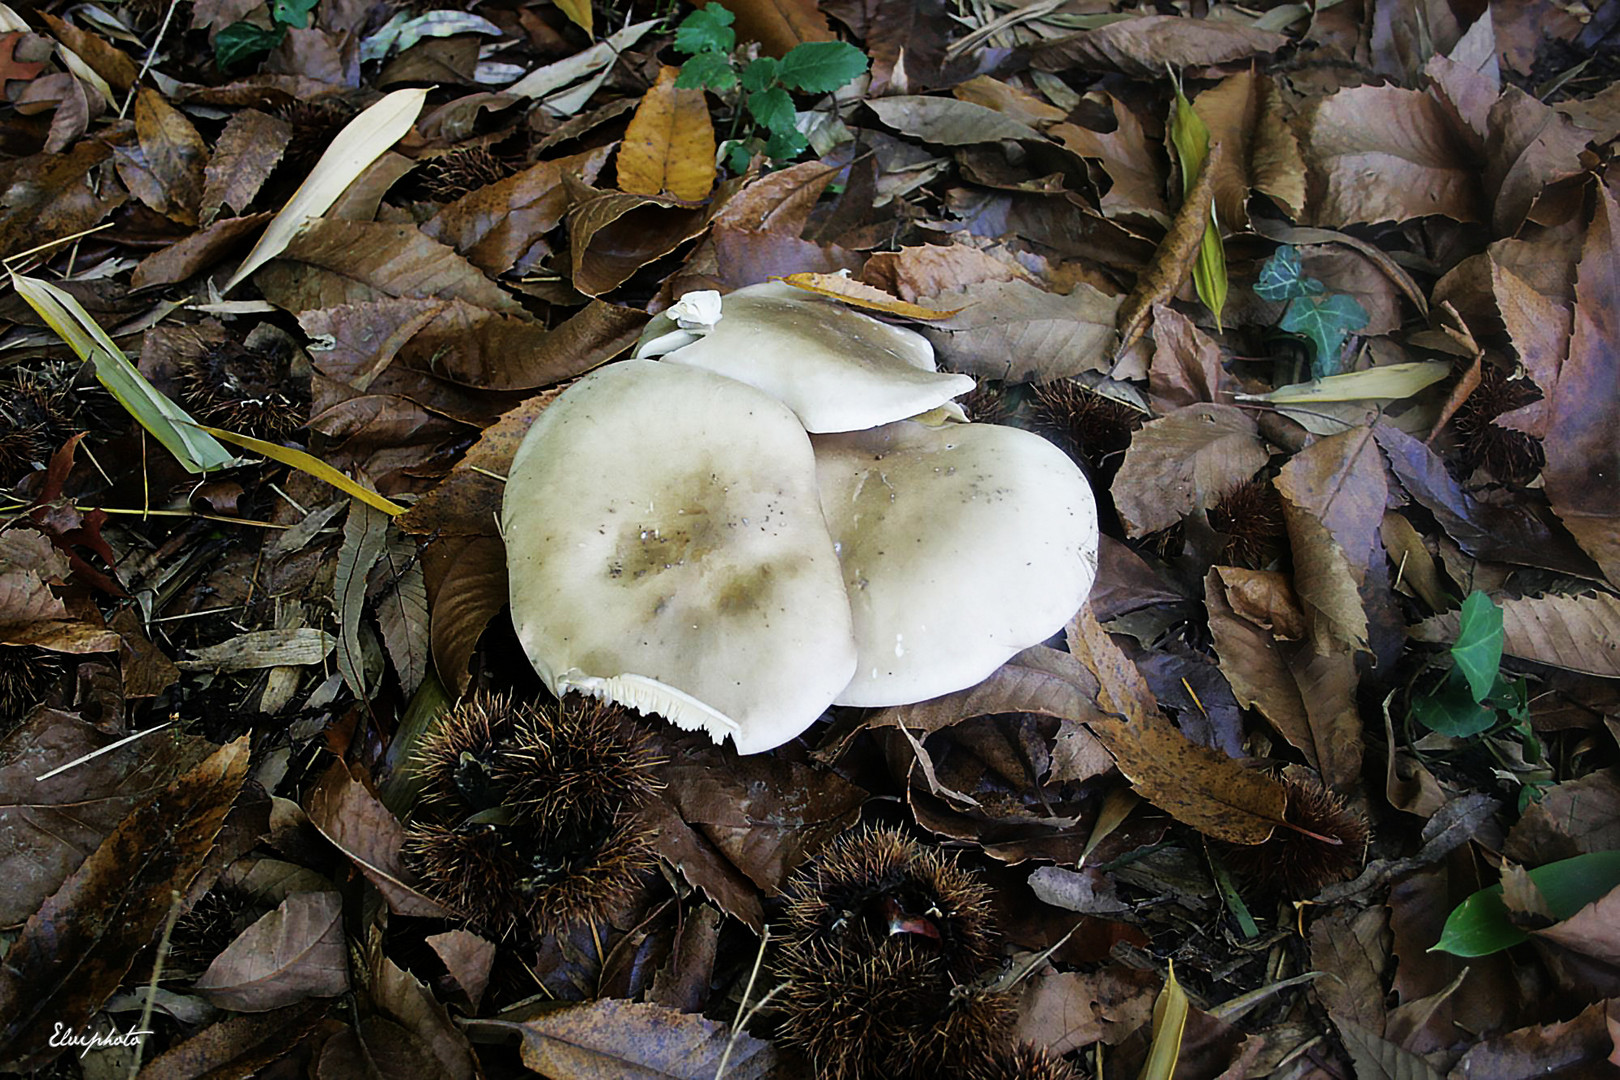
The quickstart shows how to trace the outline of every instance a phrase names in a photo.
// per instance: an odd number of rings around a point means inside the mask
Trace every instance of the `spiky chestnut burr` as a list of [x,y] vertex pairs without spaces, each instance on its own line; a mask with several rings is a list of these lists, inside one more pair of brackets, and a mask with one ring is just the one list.
[[988,1056],[1010,1038],[1012,1014],[1007,996],[974,988],[994,961],[996,935],[989,909],[989,888],[953,861],[891,829],[878,828],[845,839],[792,882],[777,973],[781,981],[776,1000],[782,1019],[778,1037],[805,1051],[824,1080],[944,1076],[964,1062]]
[[1133,432],[1148,419],[1148,415],[1125,403],[1085,387],[1070,379],[1063,379],[1035,387],[1029,415],[1034,429],[1062,447],[1073,458],[1096,472],[1104,472],[1118,463],[1131,441]]
[[14,368],[0,384],[0,485],[15,483],[36,465],[45,466],[53,453],[74,433],[76,411],[72,387],[72,373],[66,366],[48,365],[42,368]]
[[1481,467],[1498,480],[1508,484],[1526,485],[1535,479],[1545,465],[1545,454],[1541,441],[1523,432],[1504,427],[1494,422],[1500,415],[1537,401],[1543,395],[1530,379],[1511,379],[1493,364],[1482,363],[1479,384],[1453,416],[1452,425],[1459,439],[1458,449],[1464,473],[1470,473]]
[[456,149],[428,162],[425,171],[424,187],[432,197],[440,201],[453,201],[512,175],[514,171],[504,160],[484,146]]
[[1080,1072],[1062,1058],[1051,1054],[1046,1050],[1021,1043],[968,1068],[965,1080],[1082,1080]]
[[288,374],[286,362],[262,351],[228,340],[180,363],[178,372],[186,404],[198,418],[210,424],[270,441],[282,440],[304,426],[309,403],[307,390]]
[[1255,569],[1263,568],[1285,549],[1286,529],[1281,498],[1274,485],[1265,480],[1255,479],[1239,485],[1221,497],[1208,512],[1210,526],[1227,537],[1220,556],[1224,564]]
[[658,761],[620,708],[576,697],[544,708],[516,705],[505,695],[477,694],[446,714],[417,752],[424,818],[406,829],[405,860],[421,877],[423,892],[479,927],[502,937],[519,930],[542,935],[574,922],[599,919],[624,900],[655,861],[634,809],[657,786],[653,770]]
[[32,646],[0,646],[0,738],[19,725],[30,708],[45,699],[55,681],[61,676],[63,668],[57,654]]
[[1258,845],[1220,845],[1221,856],[1226,865],[1248,883],[1298,899],[1310,898],[1327,885],[1351,878],[1362,866],[1371,830],[1367,818],[1338,795],[1315,781],[1285,778],[1287,797],[1283,824],[1276,827],[1269,839]]

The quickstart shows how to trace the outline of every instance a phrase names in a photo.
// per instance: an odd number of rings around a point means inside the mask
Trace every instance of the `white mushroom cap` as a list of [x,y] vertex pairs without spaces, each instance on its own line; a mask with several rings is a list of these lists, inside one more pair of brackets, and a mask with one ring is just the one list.
[[789,405],[810,433],[860,430],[926,412],[974,389],[971,376],[936,372],[932,346],[921,334],[880,321],[831,300],[781,282],[769,282],[737,290],[722,297],[719,317],[705,325],[692,317],[696,307],[675,307],[651,320],[634,355],[698,367],[753,385]]
[[1018,652],[1058,632],[1084,602],[1096,575],[1098,536],[1096,509],[1088,483],[1068,456],[1041,436],[1005,426],[949,423],[935,427],[906,420],[875,429],[814,437],[822,506],[838,549],[851,604],[858,652],[856,676],[835,700],[838,704],[872,706],[907,704],[975,685]]
[[664,716],[685,729],[706,729],[717,742],[729,733],[741,754],[763,751],[792,739],[816,720],[853,674],[855,654],[848,603],[833,545],[821,516],[809,438],[788,408],[749,386],[695,368],[634,360],[601,367],[564,392],[531,427],[510,468],[501,520],[507,544],[513,621],[526,653],[552,692],[581,691]]

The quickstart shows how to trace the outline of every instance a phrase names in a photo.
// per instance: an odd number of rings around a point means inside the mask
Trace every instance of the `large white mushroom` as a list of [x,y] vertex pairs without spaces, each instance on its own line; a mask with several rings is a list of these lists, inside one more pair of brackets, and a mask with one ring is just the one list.
[[1094,501],[1087,481],[1067,455],[1045,439],[1025,431],[994,425],[904,421],[869,430],[814,437],[821,504],[838,550],[852,609],[858,654],[855,676],[835,703],[874,707],[919,701],[977,684],[1018,652],[1056,633],[1085,601],[1096,574],[1098,530]]
[[811,433],[861,430],[930,411],[975,388],[971,376],[937,372],[931,344],[920,333],[877,320],[834,301],[778,281],[745,287],[720,297],[711,292],[690,293],[647,325],[634,356],[699,367],[753,385],[788,405]]
[[802,424],[783,404],[746,384],[690,366],[633,360],[599,368],[562,394],[531,427],[511,465],[501,518],[508,551],[512,617],[525,652],[553,693],[584,692],[662,715],[682,727],[732,737],[740,754],[758,752],[784,743],[811,725],[850,680],[856,663],[849,604],[818,499],[813,452]]

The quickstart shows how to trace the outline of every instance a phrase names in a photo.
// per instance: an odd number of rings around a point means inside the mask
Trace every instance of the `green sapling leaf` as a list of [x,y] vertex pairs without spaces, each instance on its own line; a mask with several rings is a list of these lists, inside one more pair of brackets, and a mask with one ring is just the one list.
[[809,146],[807,138],[795,128],[790,128],[780,131],[773,131],[764,148],[767,156],[776,161],[787,161],[797,157]]
[[677,28],[674,41],[675,50],[691,54],[700,54],[706,52],[729,53],[736,45],[735,31],[730,28],[736,18],[732,12],[718,4],[712,3],[688,13]]
[[773,85],[777,80],[780,62],[774,58],[762,56],[752,61],[742,72],[741,81],[743,89],[751,93],[765,90]]
[[748,95],[747,109],[757,122],[765,127],[774,135],[796,130],[794,125],[796,114],[791,98],[787,92],[779,87],[774,87]]
[[1476,590],[1465,599],[1461,609],[1458,637],[1451,651],[1456,668],[1466,680],[1476,702],[1485,703],[1496,685],[1503,651],[1504,635],[1503,611],[1483,592]]
[[808,42],[795,46],[782,59],[777,77],[785,85],[793,89],[813,93],[831,93],[841,88],[866,71],[869,62],[867,56],[859,49],[846,42]]
[[719,91],[729,90],[737,84],[737,75],[729,53],[713,52],[702,52],[691,57],[683,63],[674,85],[681,89],[711,89]]
[[1415,696],[1411,703],[1411,716],[1428,729],[1438,734],[1454,738],[1469,738],[1488,730],[1496,724],[1498,717],[1496,709],[1490,705],[1476,702],[1465,678],[1453,667],[1437,688],[1430,692]]
[[[1620,885],[1620,850],[1588,853],[1546,864],[1526,872],[1555,919],[1563,921]],[[1529,935],[1514,923],[1503,899],[1503,887],[1499,884],[1481,890],[1462,902],[1448,916],[1439,941],[1429,949],[1466,957],[1485,956],[1528,940]]]
[[270,51],[279,45],[286,32],[285,25],[277,25],[273,31],[245,21],[239,21],[224,28],[217,34],[214,43],[216,66],[223,72],[248,59]]
[[1366,310],[1351,296],[1340,294],[1329,295],[1298,296],[1291,300],[1279,325],[1283,330],[1303,335],[1311,340],[1315,348],[1312,369],[1313,378],[1321,378],[1338,373],[1340,353],[1349,334],[1366,326],[1369,320]]

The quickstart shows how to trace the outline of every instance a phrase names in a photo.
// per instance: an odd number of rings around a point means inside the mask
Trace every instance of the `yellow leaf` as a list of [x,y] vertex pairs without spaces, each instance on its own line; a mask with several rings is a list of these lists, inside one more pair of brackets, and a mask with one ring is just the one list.
[[588,35],[594,36],[593,29],[593,13],[590,0],[554,0],[555,6],[572,22],[583,30]]
[[834,299],[853,307],[881,312],[913,320],[936,320],[949,318],[963,309],[942,310],[924,307],[901,300],[868,284],[842,275],[813,272],[801,272],[779,279],[795,287]]
[[1138,1076],[1138,1080],[1170,1080],[1176,1069],[1189,1010],[1189,1001],[1175,977],[1172,960],[1166,984],[1155,1002],[1152,1024],[1152,1042],[1146,1062]]
[[656,195],[665,192],[686,202],[704,199],[712,189],[715,173],[716,141],[703,91],[698,89],[677,89],[674,84],[679,68],[662,66],[656,84],[647,91],[627,128],[618,158],[617,169],[620,190],[631,194]]
[[1305,403],[1312,402],[1402,400],[1447,377],[1453,366],[1446,361],[1417,361],[1405,363],[1382,365],[1355,372],[1325,377],[1311,382],[1286,385],[1268,393],[1258,395],[1236,394],[1238,400],[1268,401],[1275,403]]
[[389,515],[396,516],[405,512],[405,507],[360,484],[321,460],[303,451],[217,428],[198,425],[201,430],[222,440],[255,452],[271,459],[298,469]]
[[227,293],[251,273],[280,254],[303,225],[327,211],[362,172],[411,129],[425,101],[427,89],[412,88],[392,92],[355,117],[338,133],[299,188],[275,218],[221,291]]

